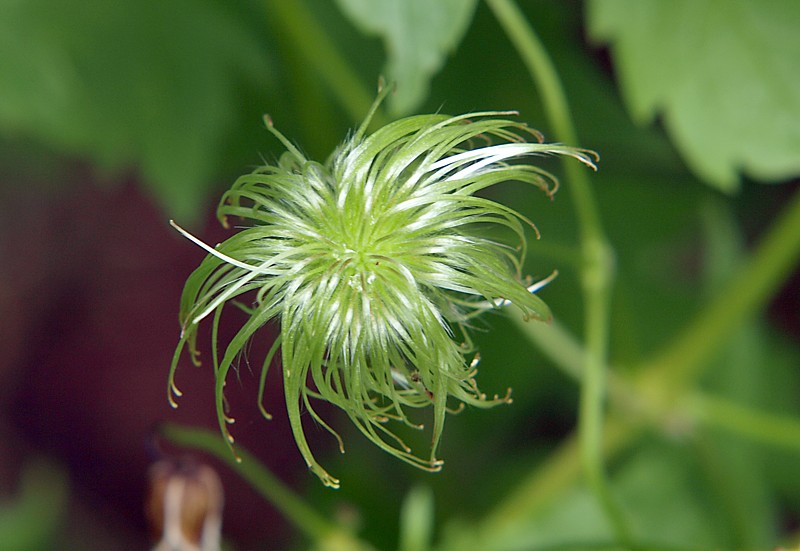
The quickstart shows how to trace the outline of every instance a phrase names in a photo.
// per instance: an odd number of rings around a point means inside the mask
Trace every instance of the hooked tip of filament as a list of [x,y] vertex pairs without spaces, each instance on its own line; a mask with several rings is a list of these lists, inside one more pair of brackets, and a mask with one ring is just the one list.
[[541,289],[553,281],[559,274],[558,270],[553,270],[553,272],[548,276],[528,286],[527,289],[528,292],[533,293]]
[[183,394],[177,387],[174,383],[170,383],[170,386],[168,390],[168,402],[171,408],[177,409],[179,405],[175,399],[175,397],[180,398]]
[[329,487],[332,489],[339,489],[340,487],[340,481],[337,479],[330,476],[323,480],[323,484],[327,487]]

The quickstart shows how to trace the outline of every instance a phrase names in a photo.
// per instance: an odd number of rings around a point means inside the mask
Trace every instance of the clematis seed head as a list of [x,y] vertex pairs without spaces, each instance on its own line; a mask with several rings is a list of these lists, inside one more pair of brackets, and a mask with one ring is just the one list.
[[[411,116],[391,123],[368,135],[366,129],[373,114],[390,89],[383,89],[362,125],[323,164],[308,159],[265,119],[268,130],[287,148],[276,164],[263,166],[239,178],[221,199],[217,216],[226,227],[232,218],[245,227],[213,248],[172,223],[182,234],[207,251],[207,257],[187,279],[180,304],[181,337],[172,361],[169,379],[169,403],[181,394],[175,383],[176,367],[185,348],[197,363],[197,326],[209,317],[212,325],[212,358],[216,380],[216,407],[220,429],[232,448],[224,391],[227,375],[257,330],[273,320],[281,331],[262,363],[258,399],[262,414],[266,374],[274,359],[280,357],[288,416],[298,448],[313,473],[327,486],[338,487],[339,481],[321,467],[310,450],[301,421],[302,410],[334,436],[343,452],[342,438],[314,409],[319,400],[340,408],[369,440],[395,457],[428,471],[438,471],[442,465],[436,454],[446,415],[467,405],[483,408],[510,401],[509,393],[489,397],[479,390],[476,380],[477,355],[469,336],[470,321],[485,311],[512,305],[528,320],[550,320],[550,310],[534,292],[550,280],[527,282],[521,272],[526,249],[526,232],[536,228],[525,216],[478,193],[506,180],[531,184],[551,197],[558,185],[555,177],[529,162],[537,155],[567,155],[593,168],[597,159],[593,152],[543,141],[540,133],[511,118],[516,113],[488,111],[456,116],[438,114]],[[394,431],[397,423],[422,428],[407,416],[410,409],[432,408],[431,447],[425,455],[414,452]],[[246,295],[248,319],[223,348],[216,343],[217,329],[223,308]]]

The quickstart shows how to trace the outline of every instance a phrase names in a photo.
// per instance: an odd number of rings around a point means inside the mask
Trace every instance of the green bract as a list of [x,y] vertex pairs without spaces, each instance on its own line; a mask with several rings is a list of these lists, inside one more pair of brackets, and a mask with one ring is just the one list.
[[[549,308],[533,293],[547,281],[526,287],[520,272],[525,252],[525,225],[533,225],[515,210],[475,194],[493,185],[510,180],[532,184],[550,195],[555,191],[556,180],[544,170],[525,164],[508,164],[513,159],[540,154],[567,154],[594,168],[594,153],[565,146],[540,143],[541,136],[523,124],[503,118],[511,112],[482,112],[453,117],[439,114],[414,116],[395,121],[367,136],[365,127],[388,90],[383,90],[362,126],[323,165],[307,159],[267,121],[267,126],[287,149],[275,166],[264,166],[238,179],[222,199],[217,214],[226,227],[228,216],[246,221],[247,227],[214,248],[179,230],[210,253],[188,279],[182,295],[180,316],[183,332],[169,373],[170,402],[180,394],[173,379],[182,348],[187,345],[195,362],[197,325],[208,316],[212,316],[212,351],[216,380],[216,406],[221,430],[231,444],[223,394],[227,373],[256,331],[272,319],[280,323],[280,333],[262,366],[259,395],[262,402],[266,373],[276,353],[280,350],[287,410],[298,447],[313,472],[329,487],[339,483],[316,462],[305,438],[301,420],[301,409],[340,439],[315,411],[312,399],[326,400],[342,409],[365,436],[388,453],[426,470],[440,470],[442,462],[435,457],[447,412],[467,404],[484,408],[510,399],[481,394],[474,379],[477,357],[466,331],[469,319],[486,310],[513,303],[526,318],[550,319]],[[406,408],[433,407],[432,445],[429,456],[418,456],[391,431],[393,420],[417,427],[406,416]],[[216,336],[221,313],[227,302],[250,292],[250,316],[219,357]]]

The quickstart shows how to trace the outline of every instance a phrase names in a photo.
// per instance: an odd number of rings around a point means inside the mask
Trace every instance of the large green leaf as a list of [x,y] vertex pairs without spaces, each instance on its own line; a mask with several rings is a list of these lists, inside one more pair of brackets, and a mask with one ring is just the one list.
[[691,168],[709,183],[728,191],[737,189],[739,170],[761,180],[780,180],[800,173],[800,92],[800,34],[796,25],[800,18],[800,2],[784,0],[590,0],[588,13],[591,34],[597,39],[609,42],[622,89],[634,118],[643,123],[661,114],[671,137]]
[[363,33],[382,36],[385,44],[388,58],[386,70],[388,78],[398,84],[398,90],[391,100],[390,107],[395,115],[406,114],[416,108],[426,98],[430,79],[441,68],[448,53],[455,49],[469,26],[476,4],[476,0],[440,0],[433,2],[426,0],[337,0],[341,9]]
[[208,200],[208,189],[219,166],[222,146],[235,121],[237,78],[261,84],[270,73],[267,60],[253,31],[243,22],[244,18],[212,1],[132,2],[105,1],[4,0],[0,6],[0,133],[30,136],[66,152],[86,157],[112,170],[136,165],[156,197],[171,215],[185,219],[195,215],[199,206]]

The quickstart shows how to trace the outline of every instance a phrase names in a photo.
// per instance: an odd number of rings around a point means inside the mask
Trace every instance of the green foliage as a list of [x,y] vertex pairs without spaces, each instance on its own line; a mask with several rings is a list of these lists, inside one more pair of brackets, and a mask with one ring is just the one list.
[[244,21],[213,1],[129,2],[102,0],[98,2],[33,0],[4,2],[0,19],[0,122],[3,132],[37,138],[52,146],[89,159],[108,170],[118,171],[137,166],[147,185],[165,210],[191,220],[208,204],[214,178],[220,174],[223,146],[236,132],[238,92],[236,86],[242,79],[262,87],[269,85],[272,69],[258,38]]
[[476,0],[440,0],[436,2],[425,0],[405,0],[401,2],[390,0],[337,0],[338,4],[353,22],[365,33],[379,35],[383,38],[387,55],[386,73],[388,78],[398,84],[398,92],[389,100],[394,115],[404,115],[417,108],[426,99],[430,80],[442,67],[448,54],[455,50],[467,29],[475,9]]
[[797,36],[797,23],[800,19],[800,4],[789,0],[679,0],[668,2],[657,0],[590,0],[588,21],[593,37],[610,44],[622,91],[635,121],[648,122],[660,114],[675,144],[691,167],[707,182],[726,191],[738,190],[740,170],[755,179],[772,181],[790,178],[800,172],[800,128],[791,122],[800,119],[800,46]]
[[66,520],[69,483],[65,472],[49,462],[40,459],[29,462],[24,468],[14,501],[3,500],[0,504],[0,540],[5,551],[42,551],[58,548],[58,535]]

